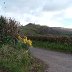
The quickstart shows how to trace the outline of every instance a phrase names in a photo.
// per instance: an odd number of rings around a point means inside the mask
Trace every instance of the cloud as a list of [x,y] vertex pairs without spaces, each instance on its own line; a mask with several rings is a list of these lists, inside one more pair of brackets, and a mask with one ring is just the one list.
[[72,6],[71,6],[65,10],[64,13],[64,17],[68,18],[72,18]]
[[59,20],[70,19],[68,20],[72,19],[72,6],[69,6],[69,7],[63,10],[60,10],[58,14],[54,15],[53,18]]
[[[6,12],[10,11],[8,12],[13,12],[26,13],[30,13],[32,10],[34,15],[35,13],[38,14],[36,11],[38,8],[39,10],[37,11],[42,11],[40,10],[47,11],[51,11],[60,10],[65,8],[72,4],[72,0],[5,0],[5,4],[6,5],[2,4],[3,10],[6,10]],[[3,1],[2,2],[3,4]],[[6,8],[5,9],[5,7],[6,7]]]
[[[14,19],[15,18],[18,22],[19,20],[22,25],[25,25],[30,22],[38,24],[45,25],[52,27],[65,27],[69,26],[68,27],[72,26],[71,23],[72,23],[71,18],[72,20],[72,7],[71,3],[72,5],[72,0],[6,0],[2,1],[4,0],[1,0],[0,7],[0,15],[7,16],[5,17],[10,17]],[[6,2],[7,3],[3,4],[4,1]]]
[[68,28],[68,27],[71,28],[72,28],[71,25],[72,27],[72,6],[69,6],[69,7],[63,10],[60,10],[58,14],[55,14],[52,18],[53,20],[59,23],[61,23],[61,26]]
[[5,12],[2,8],[1,4],[0,6],[0,15],[3,15]]
[[33,10],[33,11],[39,8],[43,5],[43,0],[38,1],[40,0],[7,0],[5,6],[6,4],[6,11],[15,12],[24,13],[28,13]]
[[52,11],[65,9],[67,7],[71,4],[72,4],[72,0],[47,0],[47,1],[43,8],[44,11]]
[[58,11],[53,12],[49,11],[51,12],[42,12],[42,16],[40,18],[39,16],[38,23],[38,24],[45,25],[52,27],[63,27],[64,25],[60,22],[53,18],[55,15],[61,13]]

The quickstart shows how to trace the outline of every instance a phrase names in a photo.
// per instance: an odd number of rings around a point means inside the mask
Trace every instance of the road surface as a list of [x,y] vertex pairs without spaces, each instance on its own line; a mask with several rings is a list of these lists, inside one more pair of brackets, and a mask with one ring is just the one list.
[[58,52],[46,50],[39,48],[41,49],[37,48],[30,48],[31,54],[37,58],[41,59],[43,61],[47,64],[49,65],[48,71],[45,72],[72,72],[72,55],[70,54],[66,54]]

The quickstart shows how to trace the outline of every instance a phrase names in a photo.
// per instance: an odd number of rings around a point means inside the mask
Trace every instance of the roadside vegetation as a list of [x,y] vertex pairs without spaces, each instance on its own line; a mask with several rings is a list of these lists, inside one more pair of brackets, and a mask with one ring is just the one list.
[[67,37],[69,36],[65,37],[67,36],[27,36],[32,39],[33,43],[34,48],[35,47],[47,49],[56,51],[68,53],[72,53],[72,37]]
[[29,24],[25,26],[21,26],[20,31],[21,31],[29,38],[33,41],[33,46],[36,47],[47,49],[58,51],[68,53],[72,53],[72,29],[58,27],[54,27],[42,26],[38,25],[40,24],[29,23]]
[[72,53],[72,45],[62,43],[58,43],[46,41],[33,41],[33,46],[36,47],[46,49],[56,51],[67,53]]
[[19,33],[20,29],[19,31],[20,22],[19,24],[17,21],[10,19],[12,18],[8,19],[4,17],[2,15],[0,18],[0,72],[37,72],[35,71],[39,72],[43,72],[42,71],[41,69],[45,67],[43,62],[42,62],[38,60],[38,62],[34,62],[37,61],[33,56],[32,57],[29,51],[29,46],[32,46],[32,42],[29,38],[28,40],[26,36],[22,37]]

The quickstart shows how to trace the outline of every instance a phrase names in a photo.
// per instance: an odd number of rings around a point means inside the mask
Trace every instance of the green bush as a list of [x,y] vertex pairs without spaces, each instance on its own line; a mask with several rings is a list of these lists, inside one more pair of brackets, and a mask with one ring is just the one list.
[[39,41],[45,41],[46,43],[46,41],[58,43],[63,43],[72,44],[72,37],[66,36],[52,36],[54,35],[50,36],[41,36],[43,35],[33,36],[34,35],[30,36],[28,35],[27,37],[32,40]]
[[16,35],[17,36],[19,30],[18,27],[19,23],[17,21],[10,19],[12,18],[8,19],[4,18],[6,17],[1,16],[0,19],[0,44],[2,44],[7,43],[7,45],[10,40],[10,43],[12,39],[13,43],[16,39]]
[[63,43],[59,43],[46,41],[33,41],[33,46],[36,47],[42,48],[46,49],[51,50],[62,52],[68,53],[72,53],[72,45]]
[[18,49],[24,48],[22,49],[28,50],[29,46],[28,48],[27,44],[25,44],[20,41],[19,41],[13,46]]

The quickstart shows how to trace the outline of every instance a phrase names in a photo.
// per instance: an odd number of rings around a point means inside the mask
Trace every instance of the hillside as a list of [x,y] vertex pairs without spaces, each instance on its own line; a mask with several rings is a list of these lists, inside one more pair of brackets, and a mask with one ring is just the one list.
[[64,36],[71,36],[72,34],[72,29],[64,28],[59,27],[55,27],[41,26],[36,24],[30,23],[25,26],[21,26],[20,28],[24,35],[47,35],[45,36],[50,35],[56,35],[61,36],[59,35]]

